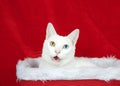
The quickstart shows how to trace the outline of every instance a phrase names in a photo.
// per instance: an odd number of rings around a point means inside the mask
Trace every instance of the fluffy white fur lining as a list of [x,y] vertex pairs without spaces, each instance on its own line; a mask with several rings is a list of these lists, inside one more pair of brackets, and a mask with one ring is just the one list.
[[93,63],[97,65],[97,67],[85,67],[75,68],[67,69],[63,68],[51,69],[41,69],[38,67],[39,61],[40,63],[40,58],[36,59],[28,58],[22,61],[20,60],[17,65],[16,67],[17,69],[17,78],[21,80],[78,80],[87,79],[91,79],[106,80],[106,81],[115,79],[116,80],[120,80],[120,60],[117,59],[113,57],[94,58],[86,58],[82,57],[82,59],[84,59]]

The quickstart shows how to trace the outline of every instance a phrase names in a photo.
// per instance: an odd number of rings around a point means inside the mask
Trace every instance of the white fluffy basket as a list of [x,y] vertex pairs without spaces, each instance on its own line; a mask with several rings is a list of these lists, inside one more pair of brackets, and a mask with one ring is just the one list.
[[81,58],[91,62],[97,65],[97,67],[85,67],[75,68],[67,69],[63,68],[49,69],[40,69],[38,66],[39,63],[41,58],[34,59],[32,58],[26,58],[26,59],[22,61],[20,60],[17,65],[16,67],[17,69],[17,78],[21,80],[76,80],[91,79],[106,80],[106,81],[111,80],[120,80],[120,60],[117,59],[113,57],[109,57],[105,58],[107,57],[99,58],[87,58],[81,57],[80,60]]

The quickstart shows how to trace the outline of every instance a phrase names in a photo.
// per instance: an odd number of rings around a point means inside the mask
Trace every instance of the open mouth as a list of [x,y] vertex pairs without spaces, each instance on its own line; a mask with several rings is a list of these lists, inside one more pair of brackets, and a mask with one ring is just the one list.
[[54,59],[53,60],[57,62],[60,62],[61,59],[57,56],[56,56],[52,58]]

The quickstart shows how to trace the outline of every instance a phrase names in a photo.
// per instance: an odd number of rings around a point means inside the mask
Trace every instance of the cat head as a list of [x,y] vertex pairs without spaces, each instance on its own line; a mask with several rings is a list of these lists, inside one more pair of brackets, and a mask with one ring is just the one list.
[[55,30],[55,29],[51,23],[48,23],[46,31],[46,38],[43,45],[42,58],[49,63],[57,65],[64,65],[73,60],[74,58],[75,50],[75,46],[79,36],[79,30],[77,29],[73,31],[69,34],[66,36],[62,36],[58,35],[56,31]]

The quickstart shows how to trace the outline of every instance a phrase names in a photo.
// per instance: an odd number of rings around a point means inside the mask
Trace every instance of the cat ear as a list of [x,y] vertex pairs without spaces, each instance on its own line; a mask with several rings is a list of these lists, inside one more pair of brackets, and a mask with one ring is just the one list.
[[46,38],[48,38],[53,35],[57,34],[55,30],[53,25],[51,25],[53,24],[49,22],[47,26],[46,33]]
[[68,36],[72,41],[74,45],[75,45],[78,39],[79,35],[79,29],[75,29],[75,30],[71,32]]

